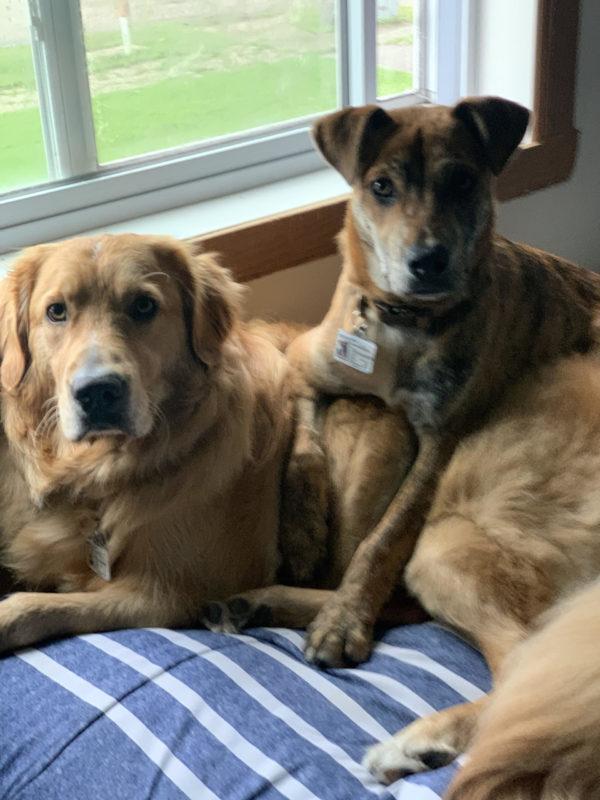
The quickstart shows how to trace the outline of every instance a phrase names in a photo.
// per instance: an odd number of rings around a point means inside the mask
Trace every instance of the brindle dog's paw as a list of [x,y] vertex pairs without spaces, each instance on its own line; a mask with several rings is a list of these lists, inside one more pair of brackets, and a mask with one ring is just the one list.
[[202,611],[202,624],[208,629],[214,632],[227,633],[237,633],[248,627],[257,627],[269,625],[271,616],[270,609],[266,606],[256,604],[240,596],[231,598],[225,601],[216,601],[208,603]]
[[412,724],[395,736],[384,742],[371,747],[367,752],[363,760],[363,764],[373,775],[380,782],[387,785],[406,775],[440,768],[449,764],[457,757],[458,753],[450,747],[442,743],[430,740],[422,736],[415,736]]
[[344,607],[343,602],[336,601],[323,607],[312,624],[308,628],[305,649],[305,660],[322,667],[339,667],[359,664],[369,658],[373,641],[373,627],[365,622],[358,613],[348,606]]

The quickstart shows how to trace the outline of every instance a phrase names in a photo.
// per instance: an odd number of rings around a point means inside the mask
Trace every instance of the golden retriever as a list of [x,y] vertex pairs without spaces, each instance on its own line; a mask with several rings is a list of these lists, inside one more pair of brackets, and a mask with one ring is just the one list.
[[0,485],[1,562],[24,589],[0,603],[0,651],[29,645],[45,637],[133,626],[193,624],[206,600],[274,582],[276,572],[280,481],[291,432],[285,361],[277,349],[239,323],[240,289],[209,255],[195,257],[185,246],[169,238],[106,235],[35,247],[25,252],[1,287],[2,411],[5,433],[0,445],[3,481]]

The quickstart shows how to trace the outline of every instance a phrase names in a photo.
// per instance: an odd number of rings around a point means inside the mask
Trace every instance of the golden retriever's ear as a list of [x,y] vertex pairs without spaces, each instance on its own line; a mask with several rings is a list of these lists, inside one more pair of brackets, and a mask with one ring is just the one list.
[[0,370],[0,379],[3,389],[8,392],[14,391],[19,385],[24,377],[30,362],[30,356],[28,344],[29,326],[29,304],[40,267],[51,245],[42,245],[26,250],[0,285],[0,348],[2,359]]
[[372,105],[361,107],[349,107],[325,116],[317,121],[312,130],[313,139],[317,147],[326,160],[351,184],[362,177],[377,156],[382,145],[398,128],[398,124],[380,107]]
[[530,113],[526,108],[514,102],[499,97],[477,97],[463,99],[453,109],[453,115],[465,125],[481,147],[484,158],[493,173],[498,175],[523,138],[529,121]]
[[214,254],[202,254],[200,244],[185,245],[173,240],[157,237],[153,244],[153,250],[160,263],[169,267],[177,277],[182,288],[182,296],[191,349],[197,358],[206,365],[212,366],[218,362],[222,344],[240,315],[241,299],[243,288],[232,279],[229,272],[219,265]]
[[220,357],[222,345],[236,321],[240,318],[243,287],[234,281],[228,271],[219,265],[214,254],[201,254],[192,257],[193,266],[192,270],[195,300],[193,314],[191,339],[194,352],[199,359],[209,366],[215,365]]

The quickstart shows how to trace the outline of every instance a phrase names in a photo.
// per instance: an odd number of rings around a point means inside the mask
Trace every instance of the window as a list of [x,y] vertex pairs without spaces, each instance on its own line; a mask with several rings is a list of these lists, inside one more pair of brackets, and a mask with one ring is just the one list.
[[[0,38],[0,253],[35,242],[194,202],[323,168],[310,142],[309,129],[313,117],[342,105],[378,102],[389,108],[430,100],[451,104],[462,94],[496,91],[523,101],[540,96],[539,81],[534,85],[534,44],[538,6],[557,7],[563,0],[354,0],[68,0],[7,0]],[[506,38],[489,32],[514,31],[514,19],[519,19],[518,69],[508,69],[515,59],[498,58],[497,49]]]
[[335,7],[333,0],[300,0],[267,0],[204,2],[185,0],[166,4],[155,0],[142,1],[80,0],[98,158],[101,165],[174,147],[183,147],[320,113],[337,107]]
[[[423,0],[396,3],[362,0],[140,0],[6,0],[8,13],[0,38],[2,126],[0,134],[0,251],[32,241],[171,207],[322,167],[310,141],[309,128],[313,117],[347,103],[358,104],[384,98],[387,104],[419,102],[425,93],[423,69],[415,56]],[[397,39],[402,40],[400,59],[391,54]]]

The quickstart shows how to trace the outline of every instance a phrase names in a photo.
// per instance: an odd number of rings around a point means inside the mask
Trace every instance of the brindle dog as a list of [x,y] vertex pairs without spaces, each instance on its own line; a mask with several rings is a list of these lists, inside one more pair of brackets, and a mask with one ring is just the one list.
[[[326,665],[364,661],[371,649],[373,624],[410,556],[429,509],[439,477],[462,438],[481,427],[506,390],[530,370],[562,355],[590,348],[592,316],[600,298],[599,277],[558,258],[494,235],[493,177],[499,174],[525,133],[530,113],[515,103],[497,98],[466,99],[454,107],[423,106],[388,113],[374,106],[336,112],[317,123],[313,136],[324,157],[349,181],[353,190],[341,239],[345,263],[330,310],[320,325],[294,341],[288,354],[310,387],[327,394],[372,394],[384,400],[389,407],[404,409],[418,436],[419,453],[410,474],[374,531],[360,545],[335,596],[328,601],[311,625],[307,645],[307,659]],[[373,372],[366,374],[337,361],[334,354],[338,330],[355,330],[358,315],[365,336],[378,346]]]
[[[493,181],[517,147],[527,127],[529,113],[522,106],[497,98],[466,99],[454,107],[422,106],[388,113],[374,106],[339,111],[317,122],[314,141],[327,159],[353,187],[341,240],[344,264],[331,308],[320,326],[296,338],[287,351],[305,387],[294,459],[313,454],[312,481],[325,480],[326,452],[319,463],[319,418],[312,400],[319,395],[374,394],[399,413],[405,411],[416,432],[419,452],[410,472],[377,525],[359,545],[337,591],[315,597],[315,609],[323,604],[308,632],[306,658],[327,666],[364,660],[371,650],[373,626],[412,554],[432,504],[439,480],[460,443],[489,426],[493,413],[503,409],[514,388],[543,367],[571,354],[588,353],[597,339],[593,319],[600,300],[600,278],[561,259],[494,235]],[[465,605],[449,589],[456,586],[460,551],[481,571],[486,545],[465,539],[465,530],[442,525],[446,560],[452,555],[453,581],[426,580],[433,572],[411,563],[410,587],[429,611],[473,636],[495,670],[525,629],[562,586],[556,575],[546,576],[551,588],[534,586],[544,567],[539,565],[512,581],[509,567],[489,579],[507,583],[505,596],[498,584],[492,604],[502,604],[506,629],[489,636],[476,618],[477,598]],[[447,760],[467,744],[477,708],[459,708],[424,730],[411,731],[397,769],[416,770]],[[273,588],[248,597],[252,606],[265,605],[276,623],[284,606],[286,623],[292,624],[296,592]],[[355,367],[340,346],[339,330],[376,345],[376,354],[350,338]],[[448,508],[471,490],[459,482],[453,499],[443,498]],[[370,761],[377,774],[385,777],[385,768]],[[296,619],[303,625],[307,606]]]

